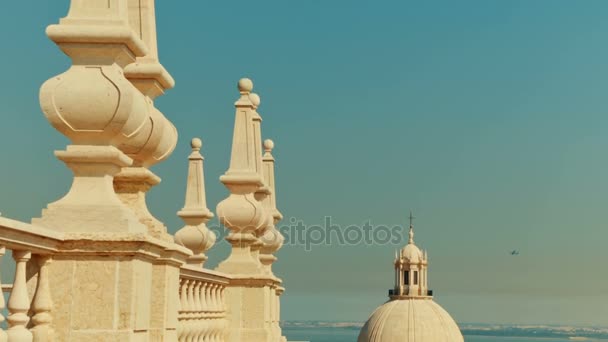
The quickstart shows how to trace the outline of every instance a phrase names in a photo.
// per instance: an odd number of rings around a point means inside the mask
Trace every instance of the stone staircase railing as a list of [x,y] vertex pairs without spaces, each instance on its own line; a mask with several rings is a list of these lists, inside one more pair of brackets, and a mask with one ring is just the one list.
[[209,342],[224,342],[227,334],[228,325],[226,311],[225,291],[230,279],[225,275],[209,270],[187,265],[180,269],[179,303],[177,336],[180,342],[200,341]]
[[[8,330],[0,329],[0,342],[9,341],[27,342],[32,341],[53,341],[52,316],[53,304],[50,292],[50,287],[48,275],[48,266],[52,259],[52,255],[56,250],[58,244],[63,240],[62,234],[49,230],[24,223],[0,217],[0,260],[10,250],[15,263],[14,281],[12,285],[3,285],[2,290],[10,294],[6,304],[3,296],[0,296],[0,310],[9,309],[7,318]],[[0,311],[0,323],[4,322],[4,316]]]

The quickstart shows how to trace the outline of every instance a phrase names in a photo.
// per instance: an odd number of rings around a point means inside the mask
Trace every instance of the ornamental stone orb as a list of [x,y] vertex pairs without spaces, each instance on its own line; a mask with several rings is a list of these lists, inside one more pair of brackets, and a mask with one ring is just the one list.
[[272,152],[272,149],[273,151],[275,145],[274,144],[273,140],[269,139],[265,139],[267,140],[264,140],[263,145],[266,152]]
[[254,108],[258,108],[261,103],[261,99],[259,95],[254,93],[251,93],[249,96],[250,99],[254,107]]
[[238,81],[238,88],[240,92],[245,93],[250,93],[253,89],[253,83],[251,79],[245,78],[243,78]]
[[191,145],[192,149],[196,151],[200,151],[200,148],[201,150],[203,144],[201,139],[199,138],[193,138],[191,141]]

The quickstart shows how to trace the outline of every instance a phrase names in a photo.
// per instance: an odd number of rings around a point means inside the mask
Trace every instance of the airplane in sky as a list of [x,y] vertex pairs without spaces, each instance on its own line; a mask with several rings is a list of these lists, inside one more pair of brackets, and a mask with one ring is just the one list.
[[515,256],[516,256],[520,254],[518,250],[514,250],[510,252],[510,255]]

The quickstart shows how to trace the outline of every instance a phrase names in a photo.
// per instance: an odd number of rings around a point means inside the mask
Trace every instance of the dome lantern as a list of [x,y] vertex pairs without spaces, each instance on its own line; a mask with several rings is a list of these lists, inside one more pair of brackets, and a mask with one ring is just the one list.
[[389,291],[389,296],[393,299],[402,297],[406,298],[411,297],[432,297],[432,291],[428,291],[428,282],[426,277],[428,264],[426,255],[414,244],[414,230],[413,221],[415,217],[410,211],[410,224],[408,237],[409,237],[408,243],[399,253],[395,263],[395,284],[393,290]]

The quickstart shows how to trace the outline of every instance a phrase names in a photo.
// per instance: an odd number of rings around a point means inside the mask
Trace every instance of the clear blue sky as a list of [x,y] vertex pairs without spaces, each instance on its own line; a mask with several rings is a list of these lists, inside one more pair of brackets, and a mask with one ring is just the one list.
[[[309,224],[321,223],[326,214],[343,226],[370,221],[377,224],[404,224],[410,207],[418,214],[416,241],[430,251],[430,282],[438,300],[460,322],[604,324],[608,321],[607,221],[608,193],[608,1],[539,1],[376,1],[332,0],[244,2],[240,1],[156,1],[161,61],[177,80],[176,88],[157,101],[157,105],[178,127],[181,142],[171,158],[154,169],[164,182],[149,194],[149,208],[175,232],[182,224],[174,213],[182,207],[189,138],[203,137],[209,205],[212,209],[227,193],[217,179],[228,167],[236,81],[243,76],[252,77],[262,98],[263,134],[276,140],[277,176],[279,205],[286,218],[295,217]],[[44,36],[44,28],[66,14],[68,0],[38,1],[5,1],[0,12],[0,37],[3,42],[0,67],[2,77],[0,150],[2,154],[0,210],[5,216],[27,220],[68,190],[71,175],[66,167],[52,156],[52,149],[62,149],[67,141],[47,123],[38,106],[38,89],[45,80],[65,70],[70,61]],[[385,300],[386,291],[392,284],[392,256],[397,245],[373,246],[331,246],[306,251],[301,247],[285,247],[275,268],[288,287],[283,302],[283,319],[365,320],[374,308]],[[221,243],[210,253],[212,265],[227,256],[227,244]],[[520,249],[520,257],[508,257],[508,250]]]

